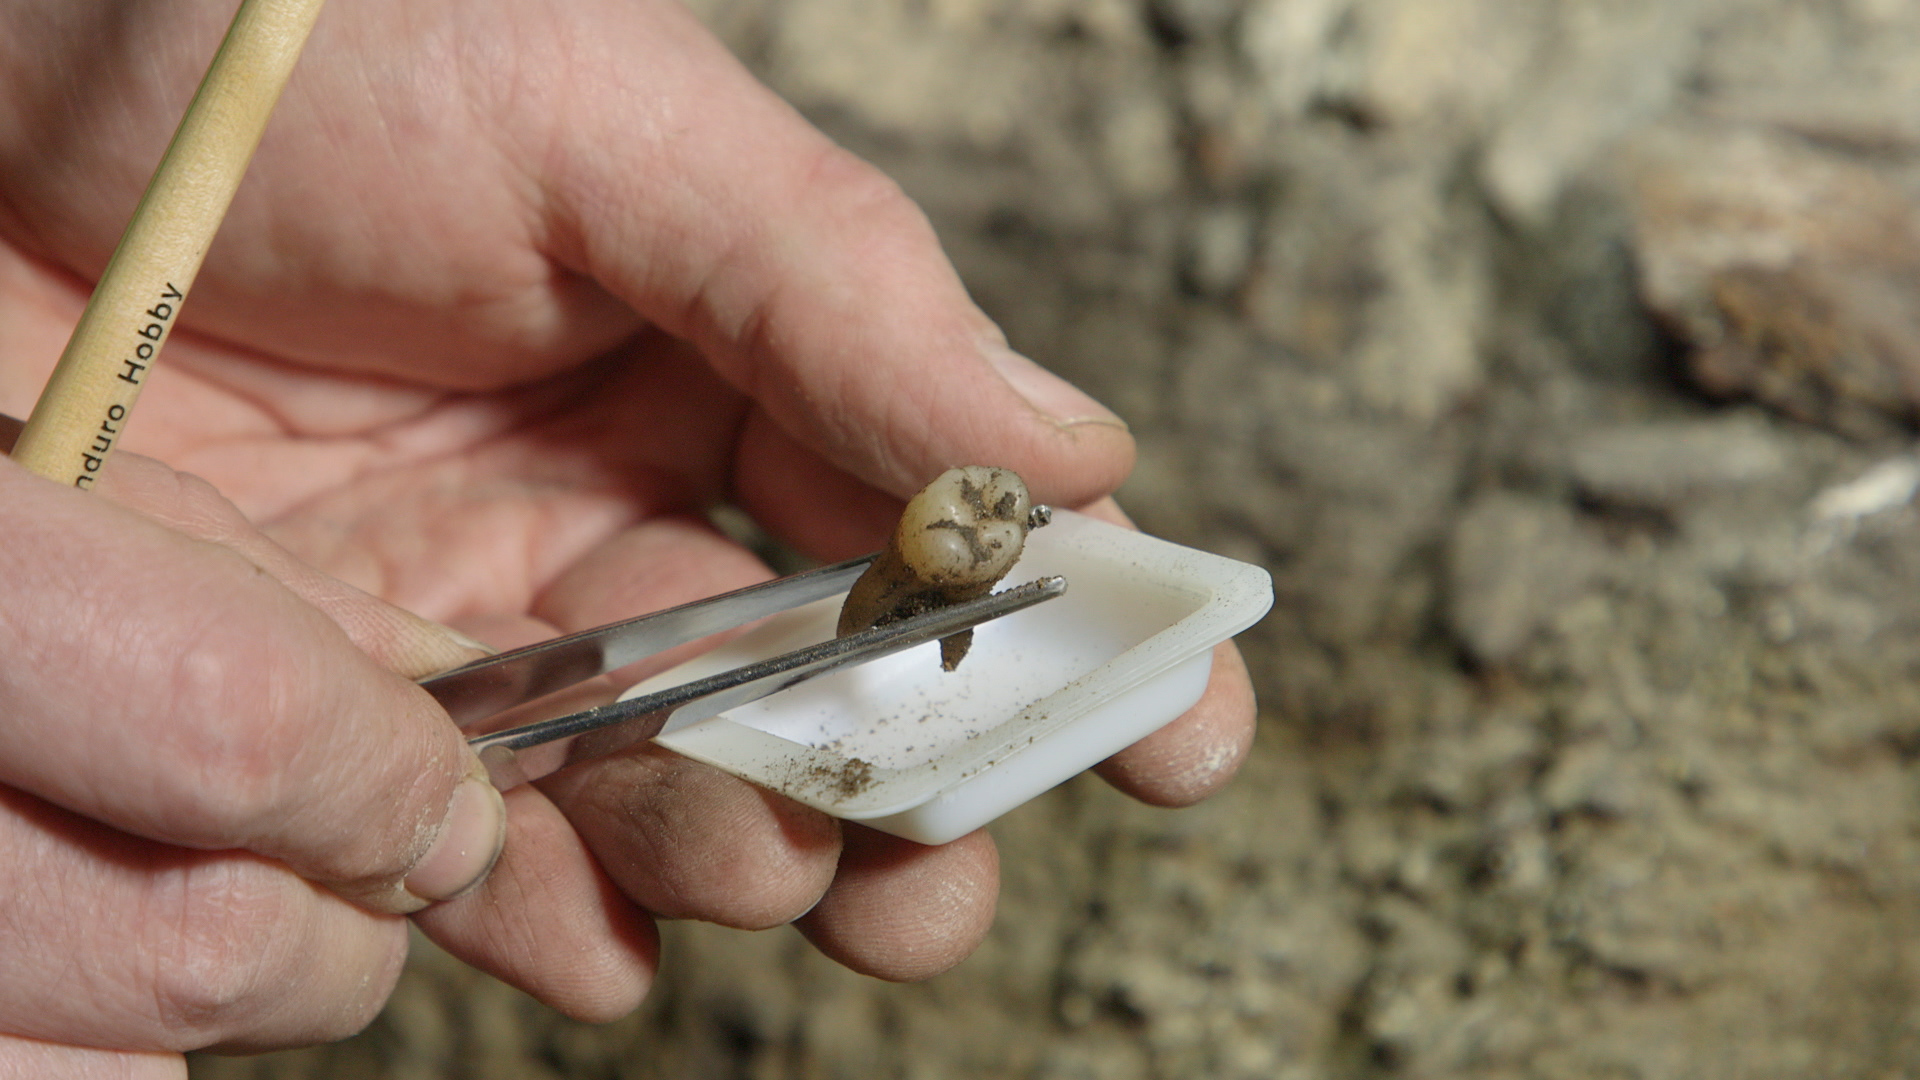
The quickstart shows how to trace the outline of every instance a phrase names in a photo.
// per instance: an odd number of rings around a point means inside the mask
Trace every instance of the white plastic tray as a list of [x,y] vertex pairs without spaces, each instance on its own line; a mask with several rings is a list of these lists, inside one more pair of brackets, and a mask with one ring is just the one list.
[[[1272,606],[1271,582],[1264,569],[1170,543],[1067,511],[1057,511],[1051,525],[1033,532],[1006,584],[1058,573],[1069,580],[1065,596],[977,628],[971,650],[955,672],[940,671],[937,642],[820,678],[711,719],[663,731],[657,743],[828,813],[923,843],[938,844],[957,838],[1155,731],[1194,705],[1207,684],[1213,646],[1255,623]],[[629,697],[832,637],[841,598],[834,597],[783,614],[738,639],[630,689]]]

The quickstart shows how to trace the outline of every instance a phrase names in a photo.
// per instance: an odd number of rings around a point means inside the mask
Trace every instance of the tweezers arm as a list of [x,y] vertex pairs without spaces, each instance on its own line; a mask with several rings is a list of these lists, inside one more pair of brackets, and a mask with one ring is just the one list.
[[495,785],[504,791],[577,762],[601,757],[654,737],[671,719],[706,719],[817,676],[932,641],[1059,596],[1067,589],[1064,577],[1048,577],[975,600],[806,647],[688,683],[566,716],[468,740],[487,766]]
[[484,659],[418,681],[462,727],[669,649],[848,589],[874,557],[868,556],[763,583],[629,620],[545,641]]

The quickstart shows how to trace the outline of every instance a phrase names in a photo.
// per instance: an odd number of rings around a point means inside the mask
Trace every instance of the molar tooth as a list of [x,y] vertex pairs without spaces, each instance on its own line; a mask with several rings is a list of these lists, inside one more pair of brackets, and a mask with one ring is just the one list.
[[[1046,516],[1034,506],[1023,480],[1011,470],[987,466],[967,466],[946,471],[910,499],[887,546],[850,590],[839,619],[838,632],[841,636],[986,595],[1019,558],[1027,531]],[[942,639],[942,668],[953,671],[971,644],[971,630]]]

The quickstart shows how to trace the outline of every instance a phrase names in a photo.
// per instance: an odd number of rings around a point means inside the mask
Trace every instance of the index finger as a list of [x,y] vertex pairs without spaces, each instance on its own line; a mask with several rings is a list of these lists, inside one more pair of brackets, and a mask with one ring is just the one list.
[[[526,149],[525,169],[540,181],[551,235],[572,239],[555,257],[587,273],[663,330],[694,343],[727,380],[754,400],[764,423],[860,481],[903,498],[949,466],[984,462],[1016,469],[1039,498],[1067,506],[1111,492],[1132,465],[1133,445],[1124,423],[1095,400],[1016,353],[968,296],[925,216],[891,179],[834,144],[756,80],[686,12],[643,4],[612,16],[601,41],[573,43],[569,81],[522,100],[504,118],[508,146]],[[792,457],[743,448],[737,481],[752,512],[753,494],[787,486]],[[580,88],[631,85],[631,52],[643,46],[654,63],[634,94],[609,95]]]

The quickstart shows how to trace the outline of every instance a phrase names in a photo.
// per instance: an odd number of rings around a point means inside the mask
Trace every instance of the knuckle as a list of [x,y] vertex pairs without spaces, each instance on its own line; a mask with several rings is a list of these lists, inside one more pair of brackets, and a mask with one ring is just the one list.
[[819,205],[847,221],[897,223],[903,220],[918,226],[925,225],[925,215],[895,180],[854,153],[838,146],[832,146],[821,150],[809,164],[807,186]]
[[218,856],[185,871],[174,900],[178,913],[165,923],[166,940],[157,948],[153,984],[156,1016],[179,1050],[233,1044],[258,1048],[342,1039],[371,1023],[399,971],[405,945],[391,946],[384,956],[364,955],[357,937],[326,933],[310,888],[268,862],[244,857]]
[[292,767],[310,749],[315,727],[310,714],[325,706],[324,684],[304,677],[291,650],[276,647],[270,635],[248,635],[214,631],[201,633],[180,650],[171,674],[170,735],[163,750],[172,758],[166,773],[184,780],[184,805],[198,810],[188,841],[244,845],[252,834],[272,826],[284,808],[295,771]]
[[172,524],[188,534],[212,542],[223,543],[252,530],[235,505],[211,483],[194,474],[176,472]]
[[291,988],[300,985],[301,950],[287,947],[288,937],[298,937],[305,920],[291,888],[292,880],[249,860],[219,860],[189,871],[180,893],[179,913],[171,922],[171,946],[158,951],[154,983],[157,1014],[168,1029],[201,1045],[230,1038],[276,1008]]

